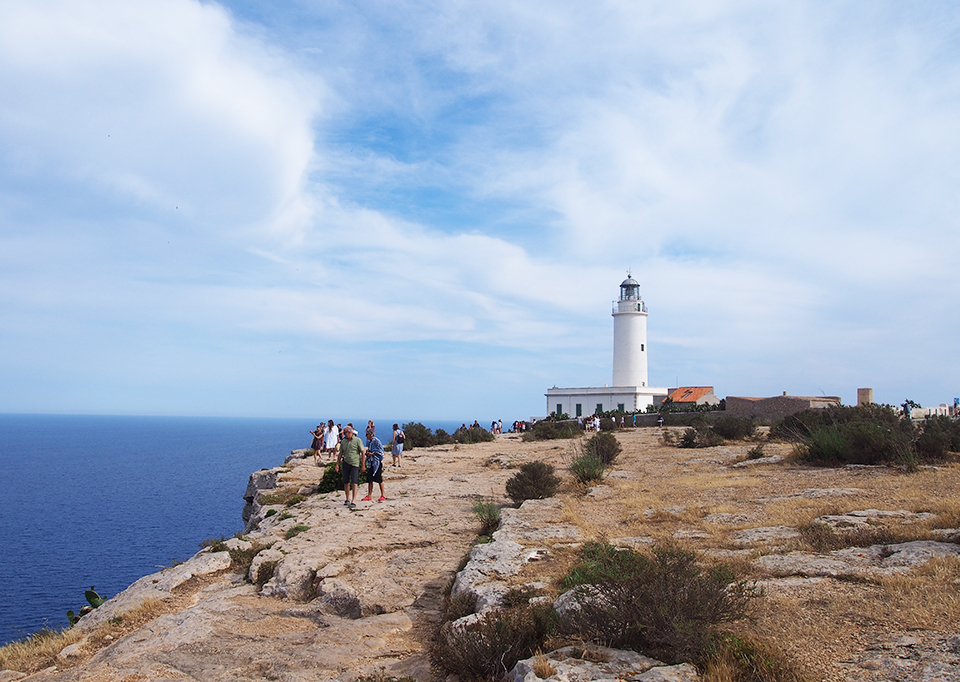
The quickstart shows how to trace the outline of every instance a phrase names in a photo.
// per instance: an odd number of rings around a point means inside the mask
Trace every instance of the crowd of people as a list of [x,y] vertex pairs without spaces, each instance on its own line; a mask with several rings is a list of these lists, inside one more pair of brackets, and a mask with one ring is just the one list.
[[[344,427],[331,419],[326,423],[318,424],[315,430],[310,431],[313,437],[311,444],[315,466],[323,465],[328,455],[335,465],[335,471],[341,473],[345,496],[344,505],[352,510],[356,508],[356,498],[360,473],[365,473],[368,487],[367,494],[361,501],[373,501],[374,484],[378,484],[380,495],[377,501],[382,502],[386,500],[383,476],[384,445],[377,436],[374,421],[369,419],[365,432],[366,445],[358,436],[352,421]],[[401,467],[406,434],[395,422],[390,443],[393,467]]]

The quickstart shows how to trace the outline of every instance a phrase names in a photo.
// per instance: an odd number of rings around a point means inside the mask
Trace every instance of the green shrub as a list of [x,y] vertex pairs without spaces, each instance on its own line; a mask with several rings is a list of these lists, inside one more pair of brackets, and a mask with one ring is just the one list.
[[530,499],[541,499],[553,496],[556,492],[560,482],[559,478],[554,475],[554,466],[539,461],[523,464],[518,472],[506,482],[506,494],[518,506],[524,501]]
[[753,419],[746,417],[723,416],[718,418],[711,426],[712,430],[725,439],[730,440],[742,440],[754,435],[756,428],[756,423]]
[[593,482],[600,481],[603,477],[605,469],[603,462],[594,455],[589,453],[584,453],[573,460],[571,464],[571,471],[578,482],[585,485]]
[[273,577],[276,569],[280,562],[276,561],[263,562],[257,574],[257,579],[254,584],[261,588]]
[[764,447],[763,443],[759,443],[748,451],[747,456],[747,460],[754,460],[762,458],[765,456]]
[[526,442],[543,440],[562,439],[569,439],[580,435],[580,430],[576,422],[560,422],[541,420],[533,425],[532,429],[522,434],[522,440]]
[[590,584],[589,597],[580,601],[579,608],[572,611],[569,621],[563,625],[570,633],[585,639],[596,639],[611,647],[631,649],[670,663],[691,662],[702,665],[707,661],[720,635],[719,625],[746,618],[752,600],[758,593],[744,581],[737,581],[728,566],[720,564],[704,568],[699,566],[694,552],[672,547],[655,547],[651,558],[629,550],[618,550],[593,544],[584,548],[587,565],[575,579],[572,571],[565,580],[566,584]]
[[924,459],[931,460],[938,460],[943,459],[951,452],[955,453],[960,452],[960,421],[942,416],[936,416],[923,421],[919,427],[920,433],[916,442],[916,448],[919,456]]
[[276,509],[268,509],[264,515],[264,518],[268,518],[278,513]]
[[596,434],[586,442],[586,453],[592,455],[598,459],[606,466],[612,465],[622,451],[622,447],[616,437],[611,433],[605,432],[601,432]]
[[437,445],[442,445],[451,444],[453,440],[452,436],[445,431],[444,429],[438,428],[435,433],[435,440]]
[[286,531],[285,536],[286,539],[290,539],[302,532],[309,530],[310,527],[302,524],[299,524]]
[[454,442],[462,444],[472,444],[484,442],[489,442],[495,440],[495,436],[491,433],[482,427],[476,426],[472,426],[466,429],[459,429],[451,436]]
[[685,430],[678,443],[678,447],[685,448],[700,448],[711,447],[723,444],[725,440],[722,436],[713,430],[702,418],[694,421],[694,425]]
[[601,431],[607,432],[612,431],[618,429],[619,421],[619,415],[615,418],[609,417],[601,417],[600,422],[600,427]]
[[480,522],[481,526],[480,535],[488,536],[498,529],[501,517],[501,511],[499,505],[491,501],[478,500],[474,502],[473,511]]
[[[322,494],[341,491],[343,490],[343,484],[342,473],[337,471],[335,463],[331,462],[325,466],[323,475],[318,485],[318,493]],[[366,476],[365,472],[360,472],[358,480],[358,484],[362,484],[366,483]]]
[[411,422],[401,426],[405,435],[404,450],[410,450],[419,447],[430,447],[438,444],[436,437],[429,428],[418,422]]
[[455,627],[450,623],[446,623],[435,638],[431,653],[434,663],[463,680],[499,680],[520,660],[531,656],[543,647],[545,642],[557,629],[556,615],[551,605],[528,605],[491,611],[472,623]]

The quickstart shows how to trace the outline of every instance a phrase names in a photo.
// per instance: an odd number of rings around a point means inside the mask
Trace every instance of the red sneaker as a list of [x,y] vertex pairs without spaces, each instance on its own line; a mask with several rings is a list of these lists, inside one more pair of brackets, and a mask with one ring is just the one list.
[[382,502],[386,500],[387,498],[385,496],[381,496],[378,500],[378,502]]
[[360,500],[363,501],[370,501],[372,500],[371,496],[367,495]]

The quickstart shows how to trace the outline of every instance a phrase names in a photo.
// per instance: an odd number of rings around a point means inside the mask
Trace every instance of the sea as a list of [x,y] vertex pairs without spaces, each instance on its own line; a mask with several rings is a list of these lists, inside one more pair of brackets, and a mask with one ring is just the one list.
[[[0,470],[4,487],[0,496],[0,645],[20,639],[45,628],[60,629],[67,624],[66,611],[77,611],[85,604],[84,591],[92,587],[103,597],[110,598],[140,578],[193,556],[205,540],[231,536],[243,529],[241,513],[250,472],[281,465],[292,449],[309,447],[316,421],[300,419],[49,415],[0,415]],[[376,420],[378,437],[389,443],[393,420]],[[462,422],[418,420],[432,429],[454,430]],[[334,420],[345,425],[350,420],[363,432],[367,419]]]

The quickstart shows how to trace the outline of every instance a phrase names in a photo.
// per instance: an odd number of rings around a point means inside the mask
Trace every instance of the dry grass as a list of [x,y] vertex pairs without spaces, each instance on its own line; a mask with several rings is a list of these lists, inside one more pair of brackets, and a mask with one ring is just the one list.
[[537,652],[534,657],[533,664],[533,670],[537,677],[544,679],[548,678],[556,673],[556,669],[547,657],[541,652]]
[[26,673],[33,673],[50,666],[56,661],[57,654],[64,648],[81,640],[85,634],[73,628],[61,630],[42,630],[23,640],[12,642],[0,648],[0,670],[8,669]]
[[[0,648],[0,669],[8,669],[26,673],[33,673],[55,664],[61,668],[75,665],[112,642],[133,631],[162,614],[171,611],[160,599],[148,598],[133,609],[122,613],[107,623],[90,633],[77,628],[70,628],[59,631],[43,630],[24,640],[11,643]],[[57,659],[57,655],[66,647],[84,640],[80,656],[65,661]]]

